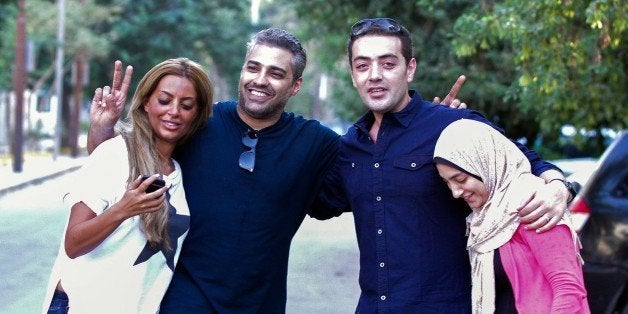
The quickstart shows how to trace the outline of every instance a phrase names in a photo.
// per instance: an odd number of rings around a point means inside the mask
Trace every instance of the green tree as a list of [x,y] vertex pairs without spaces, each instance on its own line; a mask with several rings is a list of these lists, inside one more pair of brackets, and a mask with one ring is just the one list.
[[[330,74],[333,78],[333,103],[328,104],[340,115],[347,120],[353,121],[366,110],[352,86],[348,71],[346,45],[351,25],[361,18],[372,17],[393,17],[405,25],[411,32],[415,46],[415,56],[418,62],[418,67],[415,79],[410,87],[419,90],[424,98],[430,100],[435,96],[444,96],[459,74],[467,74],[468,80],[459,97],[474,108],[484,111],[490,118],[497,119],[499,115],[492,104],[501,100],[500,94],[505,88],[500,76],[491,76],[489,72],[478,72],[472,60],[458,57],[452,45],[454,21],[472,4],[468,1],[444,0],[423,0],[399,2],[390,0],[378,1],[315,0],[285,3],[293,7],[299,19],[304,22],[298,24],[299,29],[296,33],[315,50],[309,49],[311,58],[319,61],[321,70]],[[514,107],[509,106],[506,112],[511,113]]]
[[[26,8],[26,33],[28,42],[35,48],[31,51],[37,60],[26,76],[26,88],[33,91],[40,96],[48,97],[53,95],[55,59],[58,43],[57,36],[57,27],[59,19],[58,5],[55,1],[39,0],[30,0],[25,2]],[[99,34],[99,27],[109,19],[115,16],[117,6],[100,6],[92,0],[66,0],[64,55],[63,65],[65,74],[69,73],[69,69],[78,55],[88,61],[93,58],[102,58],[108,54],[110,39],[106,34]],[[13,67],[15,40],[15,5],[11,3],[0,2],[0,23],[5,31],[0,34],[0,45],[2,52],[0,56],[0,66],[5,65],[12,70],[1,73],[0,78],[0,88],[11,89],[11,79],[5,79],[13,73]],[[83,85],[74,85],[74,92],[69,92],[72,82],[69,75],[63,75],[64,91],[62,116],[63,120],[62,136],[64,145],[70,144],[75,155],[79,113],[80,100],[70,111],[70,100],[72,93],[81,99]]]
[[[111,39],[107,34],[101,34],[101,27],[119,11],[119,7],[98,5],[94,0],[65,0],[64,34],[64,58],[63,62],[64,76],[62,107],[62,146],[69,149],[72,156],[77,156],[80,152],[78,145],[81,109],[85,106],[85,95],[84,91],[86,86],[83,82],[87,80],[87,66],[92,59],[102,59],[108,55]],[[58,42],[57,33],[59,18],[58,4],[54,1],[32,0],[27,2],[27,20],[28,36],[37,48],[38,59],[45,62],[38,62],[38,66],[31,74],[30,88],[38,92],[46,90],[45,86],[52,86]],[[92,93],[87,93],[89,98]]]
[[[216,86],[216,100],[235,97],[237,83],[247,41],[252,32],[267,25],[251,26],[249,16],[249,0],[232,1],[150,0],[66,0],[65,73],[65,101],[63,134],[67,133],[69,122],[68,100],[73,95],[82,95],[68,90],[72,84],[69,73],[77,55],[89,62],[89,82],[85,89],[83,105],[91,98],[91,91],[110,82],[113,61],[119,59],[134,66],[136,72],[131,86],[135,86],[144,73],[151,67],[164,59],[181,56],[190,58],[205,65]],[[57,3],[51,0],[28,0],[27,5],[27,36],[35,45],[37,52],[37,68],[30,72],[26,88],[49,91],[53,85],[54,62],[57,43]],[[0,64],[10,69],[13,63],[14,45],[15,4],[11,1],[0,0],[0,26],[4,30],[0,35]],[[11,70],[0,73],[0,88],[11,89]]]
[[[234,97],[240,70],[245,52],[245,44],[254,28],[250,23],[248,7],[250,1],[240,0],[236,1],[150,0],[117,0],[113,2],[123,7],[121,18],[111,24],[111,31],[116,34],[115,49],[109,60],[119,59],[134,66],[135,70],[134,82],[137,82],[148,69],[167,58],[186,57],[201,63],[208,69],[218,91],[217,100]],[[101,67],[109,70],[109,65]]]
[[[107,36],[99,33],[99,25],[115,15],[116,7],[105,7],[97,5],[93,1],[85,0],[66,0],[66,18],[64,51],[65,57],[64,64],[70,64],[77,52],[82,51],[90,58],[102,58],[108,54],[110,40]],[[52,85],[52,71],[54,67],[55,54],[57,46],[58,7],[54,1],[38,0],[28,0],[26,4],[26,15],[27,39],[34,44],[37,63],[35,67],[29,75],[27,84],[28,88],[48,86]],[[15,9],[13,4],[4,5],[0,4],[0,21],[4,30],[0,36],[0,45],[3,51],[0,57],[0,64],[12,64],[14,56],[14,35],[15,29],[14,25]],[[6,83],[3,79],[2,84]],[[2,85],[3,88],[9,87]]]
[[15,1],[3,0],[0,3],[0,29],[3,29],[0,33],[0,68],[8,70],[0,71],[0,90],[9,90],[12,86],[12,80],[15,44],[15,16],[17,12]]
[[[284,28],[294,33],[306,46],[309,58],[302,90],[290,106],[290,110],[315,117],[321,101],[316,94],[323,73],[330,78],[331,97],[321,102],[346,120],[355,120],[365,110],[351,84],[346,57],[346,42],[351,25],[362,17],[392,16],[408,27],[414,39],[418,70],[411,88],[419,90],[425,99],[444,95],[459,73],[469,77],[459,97],[508,130],[508,134],[515,138],[544,139],[544,145],[561,143],[556,140],[560,126],[567,124],[590,130],[626,129],[626,47],[627,3],[619,0],[554,1],[550,0],[516,1],[417,0],[400,2],[391,0],[370,1],[360,0],[263,1],[261,24],[252,26],[249,20],[249,1],[135,0],[67,0],[66,64],[70,63],[77,51],[82,51],[90,57],[90,84],[87,91],[107,83],[113,60],[120,59],[136,68],[133,86],[150,67],[166,58],[184,56],[200,62],[208,68],[217,89],[217,100],[236,97],[236,86],[245,51],[245,44],[251,34],[270,25]],[[38,66],[29,76],[28,87],[52,85],[50,77],[56,43],[56,6],[53,0],[28,0],[28,37],[37,45]],[[13,63],[15,1],[0,0],[0,65],[10,69]],[[0,88],[11,89],[11,71],[0,72]],[[602,144],[599,140],[592,149],[600,151]]]
[[[627,3],[619,0],[575,1],[536,0],[532,1],[489,1],[421,0],[401,2],[393,1],[368,1],[315,0],[281,4],[293,6],[299,21],[299,35],[315,48],[312,57],[320,61],[321,69],[333,76],[336,111],[351,121],[364,111],[351,85],[347,72],[345,44],[351,24],[363,17],[389,16],[397,19],[411,30],[415,45],[415,56],[420,64],[412,88],[420,90],[424,98],[429,99],[436,95],[443,96],[459,74],[467,74],[468,80],[459,96],[473,108],[481,111],[490,119],[507,129],[510,136],[530,140],[544,138],[544,146],[549,146],[560,153],[558,138],[560,125],[571,124],[588,130],[617,129],[626,129],[626,21]],[[601,152],[603,144],[599,138],[592,146],[591,155]]]
[[[526,114],[533,115],[541,130],[547,143],[557,142],[560,126],[570,124],[588,130],[596,130],[598,135],[592,144],[595,152],[601,151],[604,145],[601,136],[603,129],[625,129],[627,125],[628,108],[625,104],[627,97],[627,53],[628,3],[621,0],[565,1],[538,0],[533,1],[482,1],[469,8],[467,12],[456,21],[454,45],[459,56],[475,59],[489,59],[493,65],[507,58],[512,59],[505,63],[516,71],[504,96],[515,103]],[[577,144],[582,145],[582,138],[576,136]],[[496,51],[503,52],[501,56],[493,58]]]

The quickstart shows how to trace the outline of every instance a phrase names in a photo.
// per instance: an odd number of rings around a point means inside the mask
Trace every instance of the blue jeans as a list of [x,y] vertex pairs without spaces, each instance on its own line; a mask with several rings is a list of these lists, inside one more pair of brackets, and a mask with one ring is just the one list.
[[67,314],[69,309],[69,299],[66,293],[62,291],[56,290],[55,291],[52,300],[47,313],[50,314]]

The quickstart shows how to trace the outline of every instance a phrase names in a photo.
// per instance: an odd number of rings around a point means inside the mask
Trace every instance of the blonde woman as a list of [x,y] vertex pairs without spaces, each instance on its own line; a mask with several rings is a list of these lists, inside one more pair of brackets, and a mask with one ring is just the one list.
[[[127,119],[118,126],[119,135],[103,143],[93,152],[77,175],[75,184],[66,197],[72,206],[61,247],[50,278],[48,293],[44,303],[44,312],[53,313],[138,313],[155,313],[171,279],[190,221],[179,164],[171,156],[175,148],[204,126],[211,114],[213,97],[213,86],[201,66],[185,58],[168,59],[149,70],[139,83],[133,98]],[[109,95],[111,89],[106,87],[95,91],[92,109],[102,103],[120,101],[116,95]],[[120,84],[119,76],[121,64],[117,61],[113,85]],[[130,81],[131,71],[124,78],[125,89]],[[160,180],[165,181],[162,187],[149,188]],[[143,181],[142,175],[150,175]]]
[[543,185],[544,181],[531,173],[530,164],[521,151],[506,137],[485,123],[462,118],[452,123],[443,130],[436,144],[434,158],[439,174],[447,184],[455,198],[462,198],[473,209],[467,220],[469,229],[467,247],[470,257],[472,273],[472,308],[474,313],[589,313],[579,253],[579,242],[565,215],[556,227],[541,233],[526,229],[518,220],[517,207],[536,189]]

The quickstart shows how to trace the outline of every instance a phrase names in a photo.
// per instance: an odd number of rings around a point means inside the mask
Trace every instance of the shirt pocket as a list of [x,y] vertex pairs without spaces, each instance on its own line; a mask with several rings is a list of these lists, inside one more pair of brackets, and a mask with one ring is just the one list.
[[395,184],[407,190],[408,189],[415,191],[419,194],[424,195],[436,193],[442,186],[441,182],[442,180],[438,174],[434,164],[432,155],[423,155],[417,154],[415,155],[406,155],[397,157],[393,161],[393,177]]
[[368,167],[366,163],[353,160],[346,159],[342,161],[341,174],[342,186],[344,186],[346,191],[346,196],[352,203],[361,199],[361,197],[366,197],[368,198],[373,188],[373,183],[372,174],[367,171]]

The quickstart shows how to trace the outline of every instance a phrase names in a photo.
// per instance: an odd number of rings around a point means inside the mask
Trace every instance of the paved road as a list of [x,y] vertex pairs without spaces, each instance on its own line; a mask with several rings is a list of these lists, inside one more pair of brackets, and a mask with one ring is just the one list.
[[[56,255],[67,215],[67,208],[62,204],[63,189],[70,183],[72,175],[70,174],[0,196],[0,301],[0,313],[39,313],[50,269]],[[289,265],[287,313],[353,313],[359,294],[359,289],[357,285],[358,256],[351,214],[345,214],[341,217],[326,221],[317,221],[307,217],[293,241]]]
[[340,217],[325,221],[320,221],[307,217],[294,239],[291,249],[288,277],[288,292],[287,313],[339,313],[354,313],[359,295],[358,277],[359,265],[359,256],[353,222],[353,215],[344,213]]
[[38,313],[44,294],[49,272],[57,252],[66,217],[66,212],[63,208],[61,187],[68,185],[68,176],[63,176],[56,179],[13,192],[0,197],[0,273],[2,277],[0,284],[0,313]]

